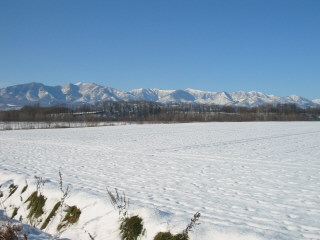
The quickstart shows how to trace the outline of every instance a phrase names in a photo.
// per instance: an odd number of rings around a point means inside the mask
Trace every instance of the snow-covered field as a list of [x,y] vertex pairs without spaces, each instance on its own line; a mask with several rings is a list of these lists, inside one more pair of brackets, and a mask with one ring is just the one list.
[[49,122],[51,121],[45,122],[1,122],[0,120],[0,130],[9,130],[36,129],[40,129],[61,128],[75,128],[88,127],[107,126],[124,125],[129,123],[123,122],[89,122],[85,121],[73,122],[54,122],[56,121]]
[[130,213],[139,213],[144,218],[147,234],[143,239],[152,239],[156,232],[171,229],[174,233],[182,230],[196,211],[200,211],[201,215],[200,224],[191,237],[198,240],[253,239],[277,239],[281,240],[308,239],[320,239],[320,122],[252,122],[248,123],[206,123],[129,125],[108,127],[6,131],[0,131],[0,184],[9,180],[15,179],[23,185],[25,178],[30,179],[35,175],[47,178],[48,194],[58,198],[59,192],[53,193],[58,181],[58,171],[61,166],[64,182],[72,185],[71,197],[67,200],[81,207],[82,213],[78,225],[71,231],[65,233],[64,237],[72,239],[86,239],[84,234],[79,233],[84,229],[95,235],[97,239],[118,239],[117,214],[108,201],[106,186],[110,189],[116,187],[124,191],[131,201]]

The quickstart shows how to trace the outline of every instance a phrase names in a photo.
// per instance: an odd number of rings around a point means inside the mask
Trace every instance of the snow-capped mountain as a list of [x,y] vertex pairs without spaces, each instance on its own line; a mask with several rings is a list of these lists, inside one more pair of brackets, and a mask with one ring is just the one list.
[[128,92],[119,90],[113,88],[102,86],[92,83],[81,83],[73,84],[69,83],[61,86],[49,86],[39,83],[30,83],[7,87],[0,90],[0,110],[11,109],[17,109],[23,106],[38,103],[43,106],[48,106],[58,104],[69,104],[74,105],[85,104],[94,104],[100,101],[152,101],[162,103],[188,102],[192,103],[205,104],[230,105],[243,106],[250,107],[264,104],[293,103],[301,107],[316,106],[320,106],[320,99],[316,99],[312,101],[296,95],[292,95],[285,97],[281,97],[273,95],[267,95],[261,92],[252,91],[248,92],[241,91],[229,93],[224,91],[220,92],[210,92],[192,89],[180,90],[139,89],[132,90]]
[[311,101],[314,103],[320,105],[320,99],[315,99]]

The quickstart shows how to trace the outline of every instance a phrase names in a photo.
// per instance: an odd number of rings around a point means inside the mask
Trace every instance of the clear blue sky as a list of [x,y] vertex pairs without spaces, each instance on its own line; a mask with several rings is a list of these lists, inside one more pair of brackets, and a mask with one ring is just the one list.
[[91,82],[124,90],[139,88],[181,89],[190,88],[212,91],[247,91],[254,90],[282,96],[297,94],[311,99],[320,98],[320,0],[207,0],[145,0],[100,0],[30,0],[26,1],[0,0],[0,87],[30,82],[39,82],[49,85],[82,82]]

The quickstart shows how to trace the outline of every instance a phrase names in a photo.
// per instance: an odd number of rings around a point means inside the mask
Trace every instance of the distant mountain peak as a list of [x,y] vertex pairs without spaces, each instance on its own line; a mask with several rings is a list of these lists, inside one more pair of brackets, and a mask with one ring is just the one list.
[[184,90],[167,90],[144,88],[134,89],[127,92],[104,86],[101,86],[95,83],[89,83],[79,82],[74,84],[70,83],[60,86],[47,86],[41,83],[32,82],[8,87],[0,89],[0,110],[20,108],[25,105],[31,105],[37,103],[43,106],[48,106],[56,104],[69,104],[73,105],[84,104],[94,104],[101,101],[150,101],[162,103],[188,102],[202,104],[231,105],[251,107],[265,104],[292,103],[296,104],[300,107],[305,107],[320,106],[320,99],[316,99],[312,101],[294,94],[286,97],[280,97],[272,94],[268,95],[258,91],[252,91],[246,92],[242,90],[235,92],[229,93],[225,91],[215,92],[204,91],[188,88]]
[[320,105],[320,99],[316,99],[312,100],[313,103],[318,104]]

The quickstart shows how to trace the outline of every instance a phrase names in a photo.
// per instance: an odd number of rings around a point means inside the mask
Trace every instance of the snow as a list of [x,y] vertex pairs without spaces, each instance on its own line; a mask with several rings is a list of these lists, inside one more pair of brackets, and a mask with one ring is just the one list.
[[0,121],[0,131],[5,130],[20,130],[25,129],[23,130],[32,129],[40,129],[61,128],[78,128],[89,127],[110,126],[130,124],[132,123],[122,122],[105,122],[107,121],[99,122],[86,122],[82,121],[76,122],[49,122],[51,121],[45,122],[4,122]]
[[[31,183],[34,175],[46,177],[47,181],[44,191],[51,199],[48,209],[59,199],[58,182],[58,171],[61,166],[65,184],[71,184],[72,190],[68,203],[79,206],[83,214],[76,226],[62,234],[62,237],[73,239],[89,239],[84,230],[96,236],[96,239],[119,239],[117,212],[112,207],[107,198],[106,187],[122,189],[131,201],[130,213],[142,215],[148,233],[143,239],[151,239],[159,231],[165,231],[169,228],[174,232],[181,232],[195,212],[200,211],[200,224],[191,236],[191,240],[262,239],[320,239],[320,190],[320,163],[320,124],[316,122],[251,122],[249,123],[204,123],[131,125],[91,128],[52,129],[5,131],[0,131],[0,184],[13,181],[23,187],[26,178]],[[19,195],[13,195],[13,204],[19,201]],[[51,234],[55,234],[53,225],[46,230]]]
[[3,223],[4,225],[9,221],[11,225],[19,226],[22,228],[20,232],[18,233],[19,239],[24,239],[23,235],[24,233],[27,234],[28,238],[28,240],[40,240],[38,239],[44,240],[48,240],[52,239],[52,236],[36,228],[33,228],[29,226],[31,225],[24,224],[16,220],[8,219],[5,214],[3,210],[0,210],[0,222],[1,226]]
[[294,95],[286,97],[281,97],[273,95],[267,95],[261,92],[251,91],[246,93],[243,91],[229,93],[225,92],[210,92],[191,89],[179,90],[140,89],[132,90],[128,92],[119,90],[112,88],[98,85],[94,83],[80,83],[74,84],[67,84],[60,86],[51,87],[38,83],[33,83],[11,86],[6,88],[0,89],[0,100],[3,105],[0,105],[0,109],[11,109],[8,104],[14,104],[20,107],[38,102],[45,107],[54,104],[79,104],[81,103],[94,104],[100,101],[155,101],[161,103],[190,102],[204,104],[210,104],[231,105],[252,107],[264,104],[293,103],[300,107],[318,106],[317,100],[309,101],[311,100]]
[[315,99],[311,101],[314,103],[320,105],[320,99]]

